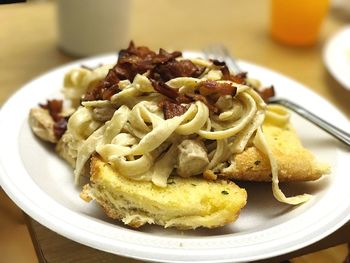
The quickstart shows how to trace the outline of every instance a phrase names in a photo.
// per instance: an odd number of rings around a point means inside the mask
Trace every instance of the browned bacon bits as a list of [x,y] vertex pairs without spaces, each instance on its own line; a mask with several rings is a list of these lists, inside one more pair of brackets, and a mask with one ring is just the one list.
[[[82,100],[109,100],[112,96],[120,91],[118,85],[119,81],[128,79],[131,83],[136,75],[146,73],[152,84],[155,90],[167,98],[162,102],[162,107],[166,118],[180,114],[183,110],[183,106],[173,106],[176,104],[187,104],[197,100],[201,101],[207,105],[210,111],[217,113],[219,109],[214,105],[220,96],[229,95],[234,96],[238,90],[231,83],[225,83],[209,80],[205,80],[199,83],[197,88],[194,94],[181,94],[178,90],[168,86],[166,82],[171,79],[179,77],[192,77],[197,78],[203,75],[206,69],[205,67],[194,64],[190,59],[177,59],[183,55],[180,51],[168,52],[161,48],[158,53],[151,50],[147,47],[136,47],[133,42],[130,42],[129,47],[120,51],[117,63],[108,73],[104,80],[100,81],[96,86],[89,88]],[[213,64],[222,72],[222,80],[228,80],[240,84],[246,84],[247,72],[239,73],[235,75],[231,74],[225,62],[216,60],[212,60]],[[267,96],[270,89],[262,92]]]
[[66,130],[67,126],[67,118],[61,115],[61,114],[63,107],[63,101],[54,99],[52,100],[47,100],[47,104],[40,104],[40,108],[41,107],[48,110],[50,115],[54,121],[54,125],[53,130],[54,128],[54,133],[57,139],[60,139],[63,134]]
[[158,80],[166,82],[167,81],[174,78],[179,77],[198,77],[204,72],[205,68],[197,66],[194,64],[189,60],[182,60],[178,61],[174,59],[165,63],[159,64],[157,65],[151,73],[151,77]]
[[86,100],[93,100],[110,99],[111,96],[119,92],[118,85],[119,81],[127,79],[132,81],[137,74],[142,74],[149,70],[151,71],[158,65],[162,65],[167,63],[173,60],[177,57],[181,56],[181,52],[177,52],[169,53],[162,49],[160,49],[159,54],[157,54],[146,47],[135,47],[134,43],[130,41],[130,44],[128,48],[120,51],[119,54],[117,63],[108,73],[105,79],[101,81],[98,85],[89,90],[86,94],[83,99]]
[[213,94],[217,94],[221,96],[225,95],[229,95],[233,96],[236,94],[237,90],[237,88],[233,86],[229,83],[220,83],[216,81],[210,80],[204,80],[206,81],[201,81],[198,86],[200,94],[204,96],[205,96]]
[[257,91],[261,97],[262,97],[265,102],[268,102],[269,98],[274,97],[272,96],[276,96],[275,95],[274,87],[272,86],[268,87],[267,87],[257,90]]
[[128,48],[120,51],[117,63],[108,73],[105,79],[101,81],[94,87],[88,90],[83,99],[86,100],[99,100],[103,99],[108,100],[113,95],[119,92],[118,85],[119,81],[127,79],[132,81],[137,74],[142,74],[150,70],[150,78],[155,80],[164,82],[175,77],[198,77],[204,72],[205,68],[203,67],[197,66],[189,60],[176,60],[176,58],[182,56],[181,52],[177,51],[170,53],[161,48],[158,54],[145,47],[136,47],[132,41]]
[[63,102],[62,100],[58,100],[54,99],[52,100],[47,100],[47,103],[45,104],[40,104],[40,107],[48,110],[50,114],[54,121],[58,121],[61,117],[60,114],[62,110],[63,106]]
[[225,80],[229,80],[239,84],[246,84],[247,72],[241,72],[234,75],[231,74],[225,62],[216,60],[212,60],[213,64],[219,68],[223,75],[222,79]]
[[176,116],[180,116],[186,112],[187,108],[188,107],[182,106],[184,105],[174,103],[167,100],[163,100],[159,105],[160,108],[162,108],[164,114],[164,118],[166,119],[170,119]]
[[60,139],[65,132],[67,128],[68,117],[63,117],[63,118],[55,122],[54,127],[53,126],[54,133],[57,139]]
[[[151,81],[152,85],[155,90],[169,99],[175,102],[181,102],[177,100],[180,96],[180,94],[177,90],[170,87],[165,83],[160,81],[156,81],[151,79]],[[188,102],[190,102],[189,100]]]

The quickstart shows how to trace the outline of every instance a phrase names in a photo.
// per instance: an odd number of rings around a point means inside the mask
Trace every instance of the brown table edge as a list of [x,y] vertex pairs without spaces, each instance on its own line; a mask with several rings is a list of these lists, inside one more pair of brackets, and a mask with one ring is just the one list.
[[41,247],[36,236],[36,234],[32,225],[31,220],[33,220],[30,216],[23,212],[24,218],[33,244],[39,263],[48,263],[41,249]]

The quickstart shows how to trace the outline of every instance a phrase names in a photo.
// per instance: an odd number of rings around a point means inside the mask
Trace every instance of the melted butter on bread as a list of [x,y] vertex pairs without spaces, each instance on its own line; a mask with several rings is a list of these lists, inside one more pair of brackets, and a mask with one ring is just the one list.
[[[330,169],[329,165],[317,162],[314,156],[308,149],[304,148],[294,129],[290,123],[283,126],[280,126],[265,122],[263,126],[263,130],[268,144],[271,148],[272,152],[276,159],[278,166],[278,177],[280,182],[305,181],[310,181],[319,179],[322,175],[330,173]],[[267,182],[271,181],[271,171],[269,158],[255,147],[248,147],[241,153],[234,156],[233,163],[230,168],[225,170],[225,173],[221,174],[223,177],[233,179],[246,181]]]
[[90,184],[85,186],[80,196],[87,201],[94,199],[102,206],[108,216],[114,219],[122,220],[124,223],[133,227],[139,227],[147,223],[160,225],[166,227],[175,227],[181,229],[194,229],[199,227],[212,228],[222,226],[235,221],[237,218],[241,209],[245,206],[247,198],[247,194],[245,190],[240,188],[232,182],[228,182],[223,180],[211,181],[204,180],[201,178],[182,178],[178,177],[170,178],[167,187],[163,188],[146,181],[136,181],[120,175],[107,163],[96,157],[93,157],[91,163],[91,173]]

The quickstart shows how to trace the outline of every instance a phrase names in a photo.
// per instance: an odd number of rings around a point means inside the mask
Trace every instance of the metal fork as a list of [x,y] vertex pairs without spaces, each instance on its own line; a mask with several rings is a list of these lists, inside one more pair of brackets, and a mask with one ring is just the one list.
[[[273,97],[267,102],[275,104],[280,104],[293,111],[307,120],[311,122],[320,128],[340,141],[350,147],[350,134],[342,130],[317,116],[305,108],[291,101],[284,98]],[[225,46],[221,44],[217,44],[206,47],[203,51],[207,59],[215,59],[225,61],[228,67],[236,73],[242,72],[234,57],[233,57]]]

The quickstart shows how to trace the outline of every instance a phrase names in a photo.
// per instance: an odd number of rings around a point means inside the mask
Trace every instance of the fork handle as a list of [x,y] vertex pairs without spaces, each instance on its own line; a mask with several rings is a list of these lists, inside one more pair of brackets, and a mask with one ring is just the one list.
[[340,129],[326,121],[320,118],[314,114],[303,107],[292,102],[281,99],[279,99],[275,101],[271,101],[271,103],[276,103],[284,106],[288,108],[304,118],[308,120],[323,130],[336,138],[348,146],[350,146],[350,134]]

